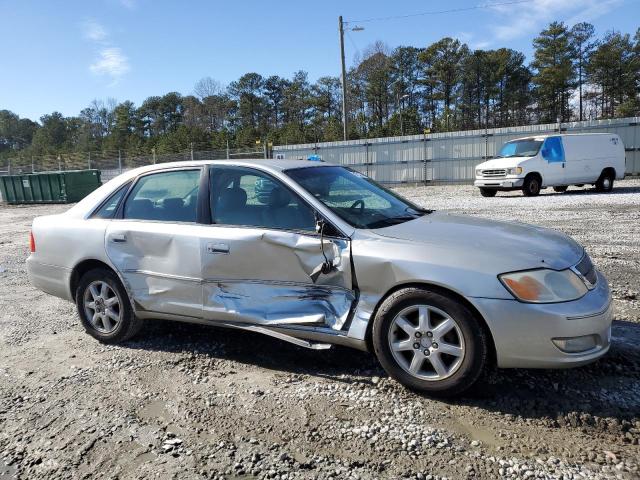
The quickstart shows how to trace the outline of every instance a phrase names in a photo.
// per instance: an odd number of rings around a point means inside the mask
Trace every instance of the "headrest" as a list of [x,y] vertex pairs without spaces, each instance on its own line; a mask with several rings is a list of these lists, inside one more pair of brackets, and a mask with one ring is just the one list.
[[154,209],[153,202],[148,199],[137,199],[130,202],[127,202],[125,210],[125,217],[133,217],[146,216],[150,214]]
[[268,201],[268,206],[275,208],[280,208],[285,206],[289,204],[291,200],[291,194],[282,187],[275,187],[270,193]]
[[177,197],[173,197],[171,198],[165,198],[163,201],[163,205],[165,209],[172,210],[176,210],[184,207],[184,203],[182,199]]
[[241,208],[245,206],[247,201],[247,195],[244,189],[238,188],[231,188],[229,189],[224,189],[219,198],[217,206],[221,212],[228,209],[236,209]]

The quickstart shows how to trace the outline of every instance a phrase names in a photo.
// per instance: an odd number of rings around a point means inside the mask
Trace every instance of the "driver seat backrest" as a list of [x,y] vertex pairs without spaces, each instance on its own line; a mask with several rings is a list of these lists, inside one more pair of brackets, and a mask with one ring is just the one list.
[[270,192],[267,203],[267,208],[263,210],[262,220],[265,227],[270,228],[295,229],[299,229],[303,228],[303,219],[297,206],[289,206],[292,200],[292,196],[285,188],[277,186]]
[[234,225],[243,224],[246,216],[247,195],[244,189],[237,187],[224,189],[218,198],[213,213],[215,223],[228,224]]

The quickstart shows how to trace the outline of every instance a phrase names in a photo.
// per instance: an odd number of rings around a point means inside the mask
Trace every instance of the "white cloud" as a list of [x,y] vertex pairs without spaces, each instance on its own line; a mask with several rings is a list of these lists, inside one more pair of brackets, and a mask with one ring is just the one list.
[[106,30],[102,25],[97,22],[93,20],[86,20],[82,25],[83,30],[85,38],[97,42],[104,42],[108,38],[108,34]]
[[111,77],[113,83],[117,83],[120,78],[130,70],[130,67],[128,59],[121,49],[116,47],[103,48],[99,53],[99,56],[94,63],[91,64],[89,68],[91,72],[97,75],[105,75]]
[[500,24],[492,28],[495,39],[505,41],[538,33],[549,23],[556,20],[563,20],[571,26],[579,21],[590,21],[610,11],[623,0],[534,0],[530,2],[511,5],[503,5],[491,7],[500,19]]
[[472,32],[462,31],[457,33],[454,37],[461,41],[461,42],[466,43],[471,50],[477,50],[484,49],[490,46],[491,42],[485,40],[481,40],[477,38]]
[[134,9],[136,6],[136,1],[134,0],[120,0],[120,3],[125,7],[129,9]]
[[122,49],[114,45],[106,28],[102,26],[99,22],[90,19],[82,23],[83,33],[84,37],[95,44],[97,56],[89,66],[89,70],[95,75],[108,77],[111,81],[110,86],[117,84],[121,77],[127,73],[130,69],[129,61]]

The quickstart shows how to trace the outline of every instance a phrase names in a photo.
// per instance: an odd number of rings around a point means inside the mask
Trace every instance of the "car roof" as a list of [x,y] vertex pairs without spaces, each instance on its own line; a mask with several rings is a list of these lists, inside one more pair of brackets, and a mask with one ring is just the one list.
[[205,165],[219,165],[240,166],[264,168],[276,171],[283,171],[288,169],[301,168],[307,168],[327,166],[332,166],[324,162],[303,160],[281,159],[221,159],[215,160],[181,161],[155,164],[137,168],[129,172],[137,174],[151,171],[170,168],[198,166]]

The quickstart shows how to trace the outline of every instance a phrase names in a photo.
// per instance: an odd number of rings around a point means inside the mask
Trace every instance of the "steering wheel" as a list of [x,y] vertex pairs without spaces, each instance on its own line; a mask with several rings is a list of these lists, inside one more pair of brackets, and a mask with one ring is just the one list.
[[354,211],[355,214],[355,208],[359,208],[359,214],[361,214],[364,212],[365,204],[363,200],[361,199],[357,199],[359,200],[354,201],[352,205],[349,208],[350,211]]

